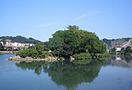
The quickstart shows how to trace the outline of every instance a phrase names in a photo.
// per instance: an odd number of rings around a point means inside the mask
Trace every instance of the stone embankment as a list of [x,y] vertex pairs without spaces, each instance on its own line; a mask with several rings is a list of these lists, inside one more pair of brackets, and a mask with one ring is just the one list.
[[49,56],[49,57],[43,59],[39,58],[35,58],[29,57],[23,58],[19,56],[13,56],[15,57],[10,57],[9,60],[17,63],[26,62],[26,63],[33,62],[38,62],[42,61],[49,62],[56,62],[57,61],[57,57],[53,57]]
[[12,54],[18,52],[16,51],[0,51],[0,54]]

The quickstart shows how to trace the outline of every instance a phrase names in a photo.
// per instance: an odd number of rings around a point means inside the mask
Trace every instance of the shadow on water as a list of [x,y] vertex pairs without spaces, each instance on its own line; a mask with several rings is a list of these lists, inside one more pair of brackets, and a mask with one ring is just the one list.
[[74,90],[78,85],[85,82],[88,83],[92,82],[96,77],[97,77],[102,65],[102,63],[96,63],[98,62],[94,63],[96,62],[89,64],[91,65],[77,65],[70,63],[59,62],[53,63],[47,64],[49,63],[40,62],[24,63],[25,62],[17,64],[16,65],[16,66],[22,68],[24,70],[34,70],[35,74],[39,75],[44,72],[47,73],[48,73],[49,77],[51,77],[52,81],[53,81],[58,85],[62,85],[66,87],[68,89]]

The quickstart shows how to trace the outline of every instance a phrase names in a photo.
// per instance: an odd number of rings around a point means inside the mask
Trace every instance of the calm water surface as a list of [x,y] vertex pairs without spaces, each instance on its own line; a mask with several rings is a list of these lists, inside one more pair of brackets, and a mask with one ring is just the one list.
[[7,59],[12,56],[15,56],[11,54],[2,54],[4,55],[0,55],[0,90],[132,90],[132,60],[123,60],[118,57],[114,59],[112,59],[108,62],[102,65],[101,63],[94,63],[90,65],[76,65],[63,63],[59,63],[47,64],[42,62],[40,63],[23,63],[17,64],[13,62],[8,61]]

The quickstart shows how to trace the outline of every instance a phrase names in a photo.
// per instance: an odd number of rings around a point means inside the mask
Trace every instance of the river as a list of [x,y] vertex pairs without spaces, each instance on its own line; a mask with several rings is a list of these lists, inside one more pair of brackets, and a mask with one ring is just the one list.
[[14,56],[13,54],[3,54],[1,55],[0,56],[0,90],[132,90],[132,60],[121,59],[120,57],[117,57],[106,62],[102,64],[103,63],[93,63],[90,65],[75,65],[71,63],[67,64],[68,63],[55,63],[49,64],[42,62],[38,63],[34,62],[30,63],[23,63],[17,64],[8,60],[9,57]]

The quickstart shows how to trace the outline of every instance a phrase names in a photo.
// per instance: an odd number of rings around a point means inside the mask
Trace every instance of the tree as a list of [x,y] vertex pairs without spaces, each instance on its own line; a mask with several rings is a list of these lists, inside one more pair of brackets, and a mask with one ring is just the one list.
[[124,55],[132,53],[132,51],[131,47],[126,47],[124,54],[126,54]]
[[34,47],[34,49],[39,53],[37,54],[42,54],[42,50],[43,52],[45,49],[44,45],[40,44],[36,44]]
[[102,41],[100,41],[98,37],[97,37],[95,33],[90,32],[83,30],[79,29],[79,27],[74,25],[75,26],[68,26],[66,30],[62,30],[61,32],[61,30],[54,33],[52,38],[49,39],[49,47],[54,53],[55,54],[59,55],[57,56],[70,57],[70,56],[75,54],[78,53],[82,53],[87,51],[88,52],[91,54],[101,53],[105,53],[106,52],[106,48]]
[[4,46],[0,43],[0,50],[4,50]]

